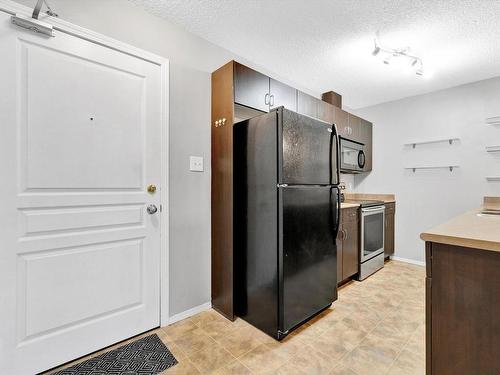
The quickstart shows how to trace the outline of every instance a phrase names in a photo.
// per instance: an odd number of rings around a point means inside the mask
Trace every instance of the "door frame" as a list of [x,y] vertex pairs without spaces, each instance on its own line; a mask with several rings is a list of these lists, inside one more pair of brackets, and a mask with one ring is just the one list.
[[[169,207],[169,110],[169,59],[151,53],[85,28],[78,26],[66,21],[40,13],[40,20],[53,26],[54,30],[65,33],[134,57],[141,59],[159,66],[161,71],[161,162],[161,182],[160,209],[162,213],[160,231],[160,308],[159,314],[160,326],[165,326],[169,324],[169,219],[170,212]],[[13,15],[19,15],[31,18],[33,9],[10,0],[0,0],[0,11]]]

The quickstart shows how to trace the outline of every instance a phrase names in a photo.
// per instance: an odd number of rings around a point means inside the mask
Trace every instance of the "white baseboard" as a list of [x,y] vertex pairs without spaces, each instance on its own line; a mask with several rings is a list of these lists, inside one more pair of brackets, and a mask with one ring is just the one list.
[[400,258],[402,257],[391,256],[391,259],[398,261],[407,263],[421,266],[425,266],[426,264],[425,262],[413,260],[414,259]]
[[193,307],[193,308],[187,310],[169,317],[168,324],[172,324],[176,322],[180,321],[195,315],[201,312],[208,310],[212,308],[211,302],[208,302],[201,305]]

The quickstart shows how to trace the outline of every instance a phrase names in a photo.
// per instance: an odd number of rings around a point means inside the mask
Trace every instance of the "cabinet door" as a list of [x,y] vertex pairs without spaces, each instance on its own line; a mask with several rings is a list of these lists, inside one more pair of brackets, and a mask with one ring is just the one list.
[[360,134],[361,118],[352,114],[349,113],[348,116],[349,138],[356,141],[360,142]]
[[392,204],[386,204],[385,222],[384,235],[384,257],[393,256],[395,249],[395,206],[392,202]]
[[269,112],[269,77],[238,63],[235,63],[234,72],[234,99],[235,103],[259,110],[265,112]]
[[363,171],[368,172],[372,170],[372,136],[373,128],[371,123],[363,119],[360,119],[359,136],[359,141],[365,145],[365,166]]
[[270,109],[278,107],[283,106],[288,109],[293,111],[297,111],[297,90],[287,85],[275,80],[271,78],[270,81]]
[[322,100],[318,102],[318,117],[319,119],[331,124],[335,122],[335,115],[334,106]]
[[298,90],[297,101],[297,112],[314,118],[318,118],[318,105],[319,99],[312,96],[304,93]]
[[343,249],[342,260],[342,265],[343,279],[350,277],[358,273],[359,259],[359,236],[358,221],[350,221],[342,224],[344,231]]
[[338,234],[336,239],[337,251],[337,283],[339,283],[344,280],[343,279],[342,268],[343,262],[342,264],[343,252],[343,240],[344,234],[342,225],[340,225],[339,228]]
[[339,135],[345,137],[345,138],[349,138],[349,128],[348,117],[348,113],[339,108],[334,107],[335,123],[336,124]]

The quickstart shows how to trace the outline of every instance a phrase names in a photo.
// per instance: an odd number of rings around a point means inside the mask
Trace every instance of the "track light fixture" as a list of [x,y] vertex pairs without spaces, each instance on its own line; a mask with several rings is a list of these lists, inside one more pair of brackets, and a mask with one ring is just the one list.
[[384,64],[389,65],[394,57],[396,59],[402,58],[408,60],[408,67],[415,69],[415,74],[421,77],[424,73],[423,62],[421,58],[411,54],[410,47],[396,48],[397,49],[382,47],[377,36],[374,40],[374,48],[372,52],[372,56],[382,56],[382,60]]

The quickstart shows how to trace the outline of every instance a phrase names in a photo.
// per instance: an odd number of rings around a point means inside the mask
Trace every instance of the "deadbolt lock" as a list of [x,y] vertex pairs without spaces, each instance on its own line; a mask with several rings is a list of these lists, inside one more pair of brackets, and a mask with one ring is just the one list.
[[157,188],[156,189],[156,185],[152,184],[147,187],[147,191],[152,194],[154,194],[155,193]]

